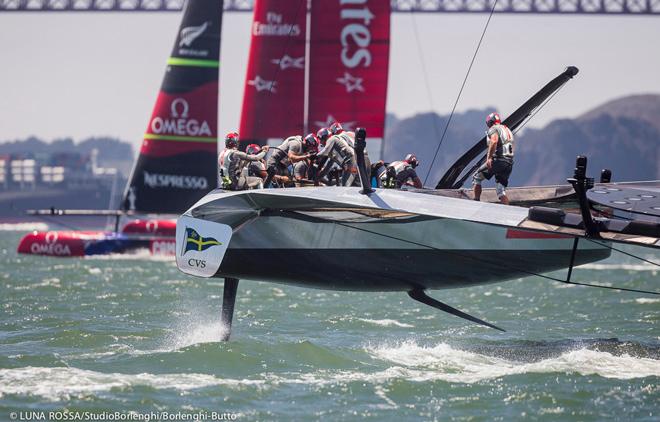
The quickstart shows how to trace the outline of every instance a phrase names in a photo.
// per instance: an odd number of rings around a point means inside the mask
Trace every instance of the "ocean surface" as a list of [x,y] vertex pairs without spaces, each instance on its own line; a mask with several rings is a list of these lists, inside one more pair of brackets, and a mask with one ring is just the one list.
[[[415,302],[404,293],[362,293],[323,291],[248,281],[240,282],[231,342],[219,342],[223,280],[194,278],[180,273],[169,259],[150,259],[146,256],[63,259],[16,255],[15,246],[22,233],[5,227],[0,233],[0,421],[16,419],[35,420],[50,411],[69,411],[79,415],[162,415],[211,420],[213,411],[235,420],[516,420],[520,419],[594,421],[613,420],[660,421],[660,297],[566,285],[532,277],[481,287],[430,292],[436,298],[506,329],[506,334],[478,326]],[[660,268],[615,253],[611,259],[576,269],[573,280],[660,291]],[[659,263],[660,254],[628,249]],[[260,265],[257,255],[251,265]]]

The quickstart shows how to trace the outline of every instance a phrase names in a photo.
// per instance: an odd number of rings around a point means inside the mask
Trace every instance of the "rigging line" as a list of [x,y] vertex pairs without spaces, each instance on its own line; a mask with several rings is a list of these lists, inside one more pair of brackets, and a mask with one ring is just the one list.
[[432,90],[431,90],[422,47],[418,32],[416,20],[415,13],[411,7],[410,13],[414,35],[418,52],[418,56],[420,61],[422,74],[425,86],[430,107],[432,112],[431,114],[432,123],[436,138],[440,138],[440,133],[437,124],[436,114],[432,111],[435,110],[433,97]]
[[491,267],[499,268],[503,267],[549,280],[566,284],[572,284],[582,286],[624,291],[655,295],[660,295],[660,292],[657,292],[619,287],[607,286],[591,284],[587,283],[573,282],[534,272],[515,267],[500,261],[496,262],[474,257],[468,255],[441,249],[425,244],[381,233],[339,222],[334,221],[335,224],[372,234],[422,247],[447,253],[465,258],[474,260],[480,263],[490,264]]
[[449,117],[445,126],[440,140],[437,147],[432,161],[424,180],[424,185],[425,185],[430,175],[432,169],[437,157],[440,148],[442,144],[450,124],[463,91],[481,45],[498,2],[498,0],[495,0],[477,46],[458,94]]
[[614,286],[598,285],[586,283],[575,282],[563,280],[556,280],[557,281],[565,284],[569,284],[581,286],[601,288],[604,289],[624,291],[631,292],[647,294],[654,295],[660,295],[660,292],[656,292],[636,289],[617,287]]
[[646,259],[628,252],[626,252],[622,250],[590,238],[586,238],[586,240],[599,245],[606,248],[610,249],[636,259],[646,262],[655,266],[660,267],[660,264]]

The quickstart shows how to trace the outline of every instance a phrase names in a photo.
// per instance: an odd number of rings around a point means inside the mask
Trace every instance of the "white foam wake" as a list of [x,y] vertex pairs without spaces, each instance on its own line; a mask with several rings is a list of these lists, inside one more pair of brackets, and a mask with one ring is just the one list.
[[19,231],[23,232],[36,231],[46,231],[50,228],[46,223],[40,222],[24,222],[22,223],[4,223],[0,224],[0,231]]
[[636,303],[643,304],[651,304],[660,303],[660,299],[656,298],[636,298],[635,301]]
[[601,270],[611,271],[614,270],[643,271],[649,271],[654,272],[658,271],[658,266],[650,264],[597,264],[586,264],[576,267],[580,269]]
[[144,248],[132,251],[129,253],[124,253],[91,255],[83,257],[85,260],[114,261],[144,261],[171,262],[174,266],[175,262],[175,257],[170,255],[153,255],[148,249]]
[[211,375],[191,373],[165,374],[156,374],[144,373],[138,374],[104,373],[75,368],[61,367],[26,367],[22,368],[0,370],[0,397],[7,394],[38,396],[50,401],[67,400],[73,397],[80,397],[116,388],[126,388],[134,386],[145,386],[157,389],[172,389],[184,391],[214,386],[231,386],[259,385],[265,382],[261,380],[242,380],[222,379]]
[[406,323],[402,323],[396,320],[392,319],[377,319],[379,320],[371,319],[357,318],[357,320],[371,324],[387,327],[393,326],[405,328],[414,328],[414,326]]
[[181,309],[177,316],[170,326],[171,333],[164,340],[162,347],[165,351],[174,351],[194,345],[198,344],[220,342],[229,328],[220,322],[219,315],[208,308],[199,304],[180,304]]
[[205,324],[191,324],[187,326],[183,326],[175,331],[175,333],[167,339],[166,350],[176,350],[197,344],[217,342],[221,341],[228,328],[219,321]]
[[[106,373],[67,367],[29,367],[9,369],[0,369],[0,399],[4,394],[38,396],[51,401],[68,400],[72,397],[83,397],[114,389],[130,388],[137,386],[184,391],[217,386],[240,389],[248,387],[267,389],[289,384],[307,385],[317,387],[355,382],[372,384],[376,387],[393,380],[405,380],[411,382],[443,381],[469,384],[485,380],[526,373],[556,373],[588,375],[597,375],[608,378],[627,379],[660,376],[660,361],[646,358],[636,358],[628,355],[616,356],[609,353],[582,349],[565,353],[557,357],[530,363],[522,363],[455,349],[445,343],[430,347],[419,346],[414,342],[406,342],[396,346],[367,347],[367,353],[391,366],[377,372],[367,372],[351,370],[323,370],[295,373],[289,373],[285,376],[272,373],[263,373],[259,378],[229,379],[201,373],[138,374]],[[377,395],[390,406],[397,406],[385,394],[386,390],[376,390]],[[196,343],[194,334],[189,338]]]
[[650,376],[660,376],[660,360],[634,357],[628,355],[616,356],[609,353],[583,349],[567,352],[557,357],[530,363],[523,363],[456,349],[444,343],[431,347],[420,346],[413,342],[405,342],[395,346],[380,346],[366,348],[375,358],[388,361],[401,367],[412,379],[421,381],[438,379],[453,382],[471,383],[511,375],[527,373],[577,373],[583,375],[597,375],[608,378],[626,379],[639,378]]

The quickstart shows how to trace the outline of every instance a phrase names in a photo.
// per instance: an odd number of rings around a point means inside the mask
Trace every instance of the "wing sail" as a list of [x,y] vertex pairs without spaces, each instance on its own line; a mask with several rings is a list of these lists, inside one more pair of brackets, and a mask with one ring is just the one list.
[[387,92],[390,34],[390,1],[370,0],[368,1],[312,1],[311,9],[309,98],[308,127],[311,132],[337,121],[341,122],[348,130],[355,130],[356,126],[365,127],[371,138],[382,138],[384,134],[385,108]]
[[306,19],[307,11],[307,0],[260,0],[255,2],[253,21],[251,28],[251,41],[242,108],[239,132],[243,143],[261,143],[270,138],[283,138],[303,132],[304,108]]
[[171,55],[167,62],[167,69],[134,167],[125,191],[122,206],[122,210],[145,213],[176,214],[184,211],[217,185],[217,120],[219,87],[218,80],[220,39],[222,18],[222,0],[191,0],[187,3]]

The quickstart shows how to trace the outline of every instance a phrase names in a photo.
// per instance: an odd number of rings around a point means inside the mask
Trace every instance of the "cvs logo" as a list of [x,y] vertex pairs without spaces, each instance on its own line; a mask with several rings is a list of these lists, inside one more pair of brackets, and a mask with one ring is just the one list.
[[206,268],[206,261],[204,260],[192,259],[192,258],[188,260],[188,265],[190,265],[192,267],[202,268]]

